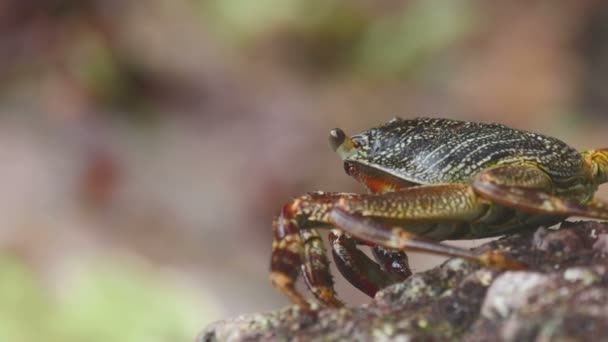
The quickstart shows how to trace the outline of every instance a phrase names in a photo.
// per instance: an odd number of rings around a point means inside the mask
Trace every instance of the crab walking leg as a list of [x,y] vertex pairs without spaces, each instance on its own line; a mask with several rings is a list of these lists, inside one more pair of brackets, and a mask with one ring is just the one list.
[[317,231],[313,229],[303,230],[300,233],[304,246],[304,261],[302,265],[302,272],[306,284],[310,290],[319,301],[327,306],[334,307],[340,307],[344,305],[337,297],[333,285],[333,280],[330,273],[329,264],[323,242]]
[[443,245],[434,241],[424,240],[412,234],[383,222],[385,220],[401,222],[404,226],[411,222],[423,221],[436,222],[470,222],[482,216],[488,210],[488,205],[479,201],[470,186],[461,184],[445,184],[414,187],[395,192],[379,194],[358,194],[314,193],[297,198],[285,206],[273,223],[273,249],[271,259],[271,282],[294,302],[306,310],[311,310],[308,302],[295,288],[295,282],[304,259],[305,249],[301,231],[315,227],[332,226],[337,227],[358,239],[390,249],[405,250],[414,250],[474,260],[483,264],[512,269],[521,269],[521,265],[510,261],[500,254],[490,253],[478,256],[464,249]]
[[417,251],[473,260],[482,264],[509,269],[523,269],[523,265],[507,259],[502,254],[492,253],[477,255],[465,249],[444,245],[435,241],[429,240],[407,231],[408,223],[424,221],[431,222],[470,222],[483,216],[488,211],[488,205],[479,199],[470,186],[463,184],[443,184],[408,188],[400,191],[378,195],[363,195],[359,198],[341,198],[329,215],[330,222],[347,233],[359,239],[373,243],[386,248],[405,251]]
[[[294,287],[301,268],[306,283],[316,297],[323,303],[330,306],[339,306],[343,304],[336,298],[322,242],[316,231],[309,227],[329,225],[328,213],[341,198],[357,198],[364,195],[328,193],[318,193],[305,195],[284,206],[282,212],[273,222],[273,246],[271,260],[271,282],[293,302],[299,305],[306,310],[310,310],[310,306],[306,300]],[[403,263],[403,259],[394,262],[395,269],[391,269],[388,273],[383,272],[380,267],[355,247],[351,248],[349,243],[343,244],[344,238],[336,242],[332,241],[334,259],[339,269],[349,281],[366,293],[370,294],[400,279],[395,276],[391,277],[391,273],[404,275],[403,269],[407,269],[407,262]]]
[[396,279],[382,270],[380,266],[372,260],[360,250],[357,247],[357,241],[338,230],[332,230],[329,235],[329,239],[332,246],[332,252],[334,261],[341,274],[354,286],[372,298],[377,291],[396,282],[399,279]]
[[554,215],[577,216],[600,219],[608,219],[608,205],[596,199],[587,205],[571,200],[551,195],[552,187],[549,177],[541,170],[533,166],[521,165],[508,165],[487,170],[478,175],[472,185],[475,191],[481,196],[495,203],[508,207],[534,213]]
[[446,245],[420,237],[408,232],[401,227],[393,226],[368,218],[352,214],[340,209],[334,209],[330,215],[337,226],[357,237],[363,239],[370,241],[387,248],[406,251],[415,251],[444,256],[461,258],[471,260],[484,265],[513,270],[519,270],[527,268],[522,264],[508,259],[502,254],[490,252],[481,255],[477,255],[468,250],[452,246]]
[[[290,298],[292,302],[298,305],[305,311],[311,311],[310,305],[294,286],[305,258],[309,262],[314,262],[315,258],[324,253],[314,246],[319,242],[310,241],[311,246],[307,253],[303,237],[310,237],[306,233],[301,234],[305,230],[330,224],[327,215],[328,211],[339,198],[350,195],[317,192],[294,199],[291,203],[286,204],[279,215],[273,222],[273,237],[271,261],[270,270],[271,268],[270,280],[276,288]],[[325,274],[330,272],[324,267],[309,268],[307,283],[311,286],[323,285],[323,281],[316,281],[325,278],[325,287],[329,284]]]
[[304,297],[295,289],[295,282],[299,274],[304,248],[294,217],[288,217],[282,212],[273,222],[273,234],[274,236],[272,245],[271,268],[270,279],[273,285],[290,298],[292,302],[298,305],[306,311],[311,311],[310,306]]

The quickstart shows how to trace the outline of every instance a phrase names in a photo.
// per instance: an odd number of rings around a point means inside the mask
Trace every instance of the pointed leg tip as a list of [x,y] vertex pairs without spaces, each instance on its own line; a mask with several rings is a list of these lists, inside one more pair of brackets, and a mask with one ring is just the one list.
[[288,297],[290,300],[304,311],[312,312],[313,310],[308,302],[295,288],[293,279],[288,275],[284,273],[275,271],[270,273],[270,280],[273,286]]
[[514,271],[525,270],[529,268],[528,266],[522,263],[508,258],[503,254],[493,252],[489,252],[482,255],[479,260],[484,265],[499,268],[501,269]]
[[505,269],[513,271],[521,271],[528,270],[529,268],[529,266],[523,263],[511,260],[506,260],[505,267]]
[[322,302],[322,303],[328,307],[335,308],[339,308],[344,306],[344,303],[336,297],[336,294],[334,290],[329,288],[324,288],[323,290],[322,288],[319,298]]
[[295,309],[300,311],[303,315],[312,317],[316,317],[318,312],[320,308],[318,305],[312,304],[306,301],[305,301],[301,303],[296,303],[294,307]]

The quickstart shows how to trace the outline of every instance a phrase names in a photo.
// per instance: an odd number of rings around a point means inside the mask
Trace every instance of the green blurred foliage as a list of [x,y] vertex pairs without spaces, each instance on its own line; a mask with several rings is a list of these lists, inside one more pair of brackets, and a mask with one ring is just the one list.
[[[290,39],[281,40],[293,42],[286,47],[291,50],[291,55],[300,55],[301,60],[314,60],[322,66],[327,64],[343,70],[345,64],[350,66],[350,71],[360,71],[373,76],[403,75],[412,71],[432,57],[437,57],[440,51],[459,41],[475,29],[475,18],[474,7],[469,0],[444,1],[408,1],[394,10],[389,9],[375,13],[356,2],[337,0],[290,0],[282,1],[266,0],[253,2],[240,0],[203,1],[202,9],[205,19],[221,38],[249,49],[252,42],[288,35]],[[326,60],[336,58],[332,64]],[[322,53],[314,52],[321,49]]]
[[373,23],[364,35],[359,48],[359,63],[364,68],[381,74],[400,73],[406,73],[411,71],[419,65],[433,57],[438,57],[441,51],[463,38],[469,33],[474,31],[475,16],[472,7],[467,0],[448,1],[450,2],[426,1],[418,1],[413,3],[405,10]]
[[111,49],[99,35],[90,33],[83,36],[76,47],[72,63],[68,64],[75,78],[84,84],[91,94],[104,104],[115,105],[124,105],[132,96],[128,78],[127,70],[120,65]]
[[74,341],[191,341],[204,323],[205,316],[215,315],[212,303],[201,301],[192,293],[169,286],[159,277],[123,263],[91,263],[86,271],[79,274],[74,280],[63,283],[57,294],[51,291],[22,263],[12,257],[0,257],[0,276],[3,280],[0,284],[0,341],[24,342],[29,341],[67,342]]

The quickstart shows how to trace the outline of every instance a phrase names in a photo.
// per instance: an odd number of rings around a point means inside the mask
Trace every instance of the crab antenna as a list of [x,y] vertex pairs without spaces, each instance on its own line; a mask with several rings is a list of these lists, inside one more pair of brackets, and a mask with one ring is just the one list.
[[604,149],[592,150],[583,152],[583,156],[584,156],[587,163],[590,166],[593,173],[593,178],[596,183],[600,184],[608,182],[608,148],[602,148]]
[[330,131],[329,141],[332,149],[339,154],[342,159],[346,159],[351,155],[356,152],[356,148],[351,138],[346,136],[343,130],[339,128],[335,128]]

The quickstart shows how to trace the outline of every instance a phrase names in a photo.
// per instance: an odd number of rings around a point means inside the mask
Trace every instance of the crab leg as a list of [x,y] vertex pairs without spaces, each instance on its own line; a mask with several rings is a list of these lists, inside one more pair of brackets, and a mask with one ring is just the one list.
[[333,280],[330,273],[329,264],[323,242],[317,231],[313,229],[303,230],[300,233],[304,246],[304,261],[302,265],[302,272],[306,284],[316,298],[321,302],[327,306],[334,307],[340,307],[344,305],[337,297],[333,285]]
[[329,235],[329,239],[332,246],[332,252],[335,264],[342,275],[354,286],[372,298],[377,291],[396,282],[401,279],[391,276],[391,274],[386,272],[376,263],[356,247],[358,241],[337,230],[333,230]]
[[271,270],[270,279],[273,285],[288,297],[294,303],[301,307],[306,311],[310,311],[310,306],[304,297],[295,289],[295,282],[299,274],[304,252],[304,245],[294,220],[285,218],[283,213],[273,221],[273,230],[274,236],[272,245],[271,266]]
[[523,165],[511,165],[490,169],[481,173],[473,183],[473,188],[480,196],[498,204],[528,212],[553,215],[578,216],[601,219],[608,219],[608,205],[596,199],[587,205],[566,198],[562,198],[551,195],[552,183],[548,176],[541,170],[533,166]]
[[[313,193],[308,195],[297,198],[290,203],[284,206],[280,214],[273,222],[273,236],[270,279],[273,285],[304,310],[311,311],[310,305],[295,287],[295,282],[299,274],[303,262],[313,263],[317,260],[321,260],[321,266],[305,266],[304,270],[307,286],[312,287],[328,288],[332,291],[312,291],[317,294],[328,293],[334,294],[332,287],[324,249],[318,248],[319,238],[306,239],[315,236],[303,232],[314,227],[322,226],[329,223],[327,219],[323,219],[333,202],[340,198],[340,194]],[[327,302],[334,302],[331,296],[327,296]],[[305,244],[307,240],[310,246],[307,251]],[[339,300],[335,299],[336,305]],[[319,299],[324,302],[323,298]]]
[[[284,293],[295,303],[306,309],[311,309],[304,297],[296,290],[294,284],[301,266],[305,258],[305,247],[301,232],[314,227],[333,226],[338,228],[358,239],[390,249],[419,251],[474,260],[482,264],[513,269],[521,269],[521,265],[510,261],[500,254],[489,253],[478,256],[465,249],[443,245],[435,241],[424,239],[406,231],[408,224],[422,221],[437,222],[470,222],[482,216],[488,210],[488,205],[479,200],[470,186],[461,184],[446,184],[408,188],[397,192],[381,194],[357,194],[315,193],[300,197],[285,205],[281,213],[273,223],[273,249],[271,261],[271,280],[274,286]],[[391,222],[397,222],[399,226],[406,226],[406,228],[395,227]]]
[[477,262],[484,265],[507,269],[517,270],[526,268],[525,266],[516,262],[509,260],[501,254],[490,252],[478,255],[468,250],[452,246],[446,245],[430,240],[424,238],[408,232],[403,228],[399,226],[395,226],[363,216],[350,213],[338,208],[331,212],[331,217],[335,224],[345,231],[360,239],[366,240],[387,248],[406,251],[415,251],[451,257],[457,257]]
[[473,222],[483,217],[489,211],[489,206],[486,201],[480,199],[469,185],[463,184],[440,184],[407,188],[400,191],[378,195],[362,196],[356,200],[351,198],[342,198],[336,205],[330,214],[330,221],[337,227],[359,239],[373,243],[386,248],[405,251],[416,251],[434,254],[468,259],[487,265],[508,269],[523,269],[523,265],[506,259],[503,255],[491,252],[480,255],[475,254],[468,250],[442,244],[429,238],[424,238],[430,234],[425,231],[417,234],[415,226],[423,222],[438,223],[459,227],[459,223],[466,223]]

